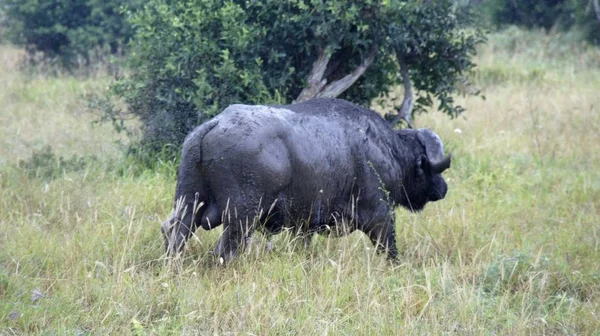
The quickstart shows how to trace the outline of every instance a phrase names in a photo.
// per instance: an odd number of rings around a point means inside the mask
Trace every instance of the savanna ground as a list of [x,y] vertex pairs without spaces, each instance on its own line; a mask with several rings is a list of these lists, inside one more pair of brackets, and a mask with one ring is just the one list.
[[251,251],[225,267],[218,266],[210,253],[221,231],[197,232],[178,273],[166,265],[158,226],[171,210],[175,179],[175,164],[163,161],[154,171],[136,168],[123,159],[110,125],[94,126],[82,96],[105,89],[110,80],[104,75],[80,78],[26,74],[18,69],[19,49],[0,46],[0,335],[25,334],[293,334],[510,334],[599,334],[600,323],[600,50],[582,47],[559,36],[548,37],[516,30],[493,36],[477,58],[480,72],[474,77],[487,98],[457,98],[468,110],[463,116],[453,120],[437,112],[417,117],[417,126],[435,129],[453,154],[453,166],[445,175],[450,188],[446,200],[429,205],[420,215],[397,209],[398,245],[402,255],[397,265],[376,254],[366,236],[357,232],[343,239],[316,237],[309,249],[290,243],[291,237],[284,234],[274,239],[275,250],[266,253],[261,235]]

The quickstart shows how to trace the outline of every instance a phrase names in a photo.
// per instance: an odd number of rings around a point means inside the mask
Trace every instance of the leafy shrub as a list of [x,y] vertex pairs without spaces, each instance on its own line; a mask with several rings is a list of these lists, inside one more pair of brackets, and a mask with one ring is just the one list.
[[[306,87],[316,84],[308,81],[313,65],[322,56],[328,58],[322,79],[327,84],[340,82],[365,64],[366,70],[340,97],[363,105],[401,83],[398,55],[403,55],[419,98],[416,102],[416,112],[438,100],[441,104],[441,109],[451,115],[459,114],[462,108],[455,106],[451,95],[457,91],[457,85],[474,66],[471,60],[477,43],[483,41],[481,31],[466,28],[473,20],[473,15],[467,7],[458,7],[450,0],[428,2],[389,0],[384,1],[298,0],[233,1],[199,0],[170,1],[164,0],[149,0],[141,11],[132,13],[131,22],[137,29],[131,48],[129,67],[133,70],[129,78],[121,79],[112,88],[112,93],[123,99],[128,107],[125,111],[114,106],[105,107],[105,119],[119,125],[118,121],[132,115],[140,119],[143,125],[143,145],[154,151],[162,151],[166,143],[179,147],[187,132],[233,103],[261,104],[270,103],[292,103]],[[312,96],[325,93],[317,90]]]
[[18,166],[21,169],[26,171],[30,177],[45,179],[54,179],[67,172],[74,172],[83,170],[87,167],[89,163],[98,160],[94,157],[89,157],[73,156],[69,158],[66,158],[62,156],[57,156],[50,145],[47,145],[38,150],[34,150],[31,157],[29,159],[19,161]]
[[600,45],[600,21],[594,9],[590,8],[591,2],[584,1],[570,0],[572,11],[571,15],[574,19],[575,28],[580,31],[584,39],[596,45]]
[[521,0],[517,1],[507,0],[485,0],[483,3],[483,9],[488,15],[490,21],[497,26],[514,25],[523,26],[527,28],[542,28],[548,31],[554,28],[558,28],[563,31],[575,29],[581,32],[583,38],[595,44],[600,44],[600,23],[596,17],[590,1],[570,0]]
[[5,13],[3,11],[1,5],[0,8],[0,43],[5,43],[5,37],[6,33],[5,32],[7,28],[7,21]]
[[569,17],[570,7],[569,1],[561,0],[523,0],[519,1],[501,0],[488,1],[494,23],[498,25],[508,24],[521,25],[530,28],[543,27],[541,28],[549,29],[558,24],[567,24],[570,19]]
[[56,59],[61,66],[72,67],[80,61],[88,63],[93,52],[100,51],[114,54],[120,52],[125,44],[133,35],[133,29],[121,12],[122,5],[136,6],[141,1],[137,0],[120,1],[114,0],[73,0],[42,1],[34,0],[5,0],[0,5],[0,10],[6,14],[6,35],[13,43],[26,46],[30,56],[40,51],[45,58]]

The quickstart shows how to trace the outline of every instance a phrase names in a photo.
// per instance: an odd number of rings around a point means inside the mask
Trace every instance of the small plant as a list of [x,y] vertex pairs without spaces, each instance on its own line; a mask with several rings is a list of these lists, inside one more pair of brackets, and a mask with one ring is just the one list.
[[506,291],[515,292],[519,290],[538,272],[547,270],[550,261],[545,257],[541,257],[536,261],[529,255],[521,253],[517,253],[512,256],[501,256],[497,261],[492,263],[488,268],[481,280],[482,287],[487,292],[494,294],[502,293]]
[[20,160],[17,167],[26,171],[30,177],[34,177],[44,179],[53,179],[65,173],[84,170],[88,165],[90,161],[95,161],[98,159],[94,156],[90,157],[75,156],[74,154],[71,158],[66,158],[62,156],[57,156],[50,145],[47,145],[38,150],[34,150],[31,156],[28,160]]

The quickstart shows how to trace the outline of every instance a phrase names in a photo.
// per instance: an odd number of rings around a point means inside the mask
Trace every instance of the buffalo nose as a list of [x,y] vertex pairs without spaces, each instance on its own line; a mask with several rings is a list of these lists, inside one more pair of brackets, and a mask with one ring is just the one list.
[[447,185],[446,183],[442,183],[434,187],[434,188],[430,196],[430,200],[433,201],[437,201],[442,199],[446,196],[447,190]]

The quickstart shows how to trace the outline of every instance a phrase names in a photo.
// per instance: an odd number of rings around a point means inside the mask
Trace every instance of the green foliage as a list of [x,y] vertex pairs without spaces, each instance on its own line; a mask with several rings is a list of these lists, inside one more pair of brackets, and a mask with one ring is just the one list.
[[[463,111],[462,107],[456,105],[452,96],[456,91],[457,86],[469,86],[464,75],[476,66],[471,60],[475,53],[474,47],[485,40],[482,32],[474,28],[476,20],[475,14],[466,7],[453,6],[445,1],[434,1],[425,6],[419,2],[406,4],[401,10],[394,10],[388,15],[393,18],[387,28],[387,34],[394,50],[404,55],[407,64],[415,87],[419,95],[416,106],[415,112],[423,112],[427,108],[433,106],[435,98],[439,103],[439,109],[452,116],[456,116]],[[479,93],[471,89],[470,93]]]
[[131,22],[137,29],[129,62],[133,74],[112,86],[112,93],[123,99],[128,107],[127,112],[113,106],[104,109],[106,119],[115,122],[132,114],[140,119],[143,125],[143,145],[155,152],[161,150],[165,144],[179,145],[190,130],[229,105],[236,103],[259,104],[292,102],[306,85],[306,80],[321,49],[332,55],[325,76],[329,84],[351,73],[371,52],[376,52],[375,61],[361,78],[340,97],[366,105],[374,98],[386,93],[401,82],[396,54],[402,52],[407,54],[411,77],[421,98],[416,102],[420,110],[434,104],[434,97],[441,103],[441,109],[452,116],[461,112],[451,98],[461,80],[474,66],[470,59],[474,53],[476,44],[483,40],[480,30],[467,30],[464,26],[473,22],[468,7],[457,7],[449,0],[431,2],[390,0],[386,1],[341,1],[294,0],[238,1],[197,0],[174,1],[149,0],[141,11],[131,12]]
[[137,0],[120,1],[116,0],[72,0],[49,1],[27,0],[5,0],[0,5],[0,10],[5,12],[7,22],[6,35],[13,43],[26,46],[29,53],[42,52],[45,58],[55,59],[62,65],[68,68],[73,66],[82,60],[86,63],[90,61],[91,53],[99,50],[113,54],[118,53],[133,34],[133,29],[121,13],[121,7],[125,5],[134,6],[141,2]]
[[566,24],[569,19],[570,6],[569,1],[561,0],[523,0],[519,1],[501,0],[488,1],[493,13],[492,18],[495,24],[511,24],[522,25],[528,28],[543,27],[541,28],[549,29],[556,25],[561,23]]
[[62,156],[57,156],[50,145],[46,145],[41,150],[34,150],[30,158],[26,160],[19,161],[18,166],[21,169],[27,172],[30,177],[35,177],[43,179],[53,179],[58,177],[65,173],[84,170],[90,163],[96,161],[97,157],[92,157],[88,158],[74,155],[70,158],[66,158]]
[[6,20],[6,16],[1,5],[0,6],[0,43],[5,43],[6,41],[5,33],[7,24]]
[[[584,1],[570,0],[572,10],[571,17],[573,17],[575,21],[575,28],[582,34],[583,38],[596,45],[600,45],[600,19],[596,15],[594,11],[591,7],[591,3]],[[584,6],[585,3],[588,6]]]
[[572,0],[522,0],[518,1],[506,0],[485,0],[483,4],[484,11],[487,12],[489,19],[494,26],[515,25],[523,26],[529,28],[542,28],[546,30],[557,28],[564,30],[575,29],[581,31],[582,37],[595,44],[600,44],[600,23],[596,18],[590,1]]

